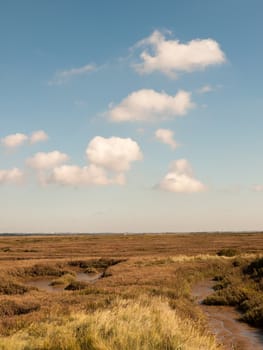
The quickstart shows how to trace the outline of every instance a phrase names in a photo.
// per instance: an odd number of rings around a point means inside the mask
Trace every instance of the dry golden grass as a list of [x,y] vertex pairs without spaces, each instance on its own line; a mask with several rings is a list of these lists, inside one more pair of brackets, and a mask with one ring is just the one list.
[[[30,333],[30,329],[49,327],[48,330],[56,329],[59,335],[63,328],[66,334],[72,334],[72,327],[80,322],[91,327],[97,318],[110,317],[109,310],[115,310],[112,316],[117,326],[121,312],[125,319],[125,313],[130,309],[129,322],[136,322],[137,312],[143,315],[149,307],[149,319],[146,323],[150,323],[158,304],[163,316],[159,319],[164,333],[166,325],[164,310],[177,322],[177,329],[188,324],[191,332],[188,339],[199,338],[204,334],[206,325],[198,307],[191,298],[191,286],[200,279],[216,275],[228,270],[234,258],[216,256],[216,253],[223,249],[235,249],[249,260],[263,253],[263,238],[261,234],[201,234],[179,235],[165,234],[153,235],[145,234],[143,235],[90,235],[11,237],[0,237],[0,332],[2,349],[19,349],[22,338],[31,344],[27,349],[43,349],[37,344],[42,338]],[[80,271],[85,272],[99,271],[104,277],[78,290],[50,293],[27,286],[30,280],[45,279],[62,281],[64,286],[71,281],[71,276]],[[121,333],[107,327],[109,334],[116,332],[115,338],[108,337],[105,344],[86,348],[95,350],[110,349],[133,349],[114,345]],[[181,348],[173,343],[172,347],[136,347],[140,349],[215,349],[212,341],[206,344],[207,347],[191,348],[184,338]],[[87,349],[76,343],[73,347],[57,347],[49,345],[44,349]],[[94,333],[94,341],[103,338],[101,334]],[[53,337],[44,340],[51,345]],[[147,296],[147,308],[142,296]],[[9,348],[3,346],[9,341]],[[106,321],[101,329],[106,327]],[[179,332],[176,339],[180,339]],[[136,307],[141,308],[135,312]]]
[[55,319],[51,322],[47,322],[32,326],[25,330],[21,331],[10,337],[0,339],[0,349],[5,350],[29,350],[38,349],[53,350],[57,349],[72,350],[191,350],[213,350],[220,349],[212,336],[203,331],[202,327],[192,320],[188,319],[182,319],[175,311],[171,309],[166,301],[156,297],[151,299],[142,296],[139,300],[117,300],[109,309],[99,310],[89,314],[74,314],[67,318],[59,318]]
[[77,257],[123,257],[146,256],[153,255],[157,256],[178,255],[214,254],[221,249],[228,248],[233,248],[243,252],[261,252],[263,248],[263,241],[261,233],[250,233],[238,234],[234,233],[224,234],[203,234],[161,234],[123,235],[119,234],[109,235],[88,235],[44,236],[0,237],[0,258],[3,262],[4,260],[39,259],[49,259]]

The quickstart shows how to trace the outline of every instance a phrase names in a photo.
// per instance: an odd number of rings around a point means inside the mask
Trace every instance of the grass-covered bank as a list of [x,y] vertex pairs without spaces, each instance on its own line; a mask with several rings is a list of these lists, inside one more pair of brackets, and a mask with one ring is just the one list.
[[214,276],[216,283],[214,286],[215,293],[205,299],[204,303],[208,305],[224,305],[233,306],[240,310],[242,315],[240,319],[254,326],[263,328],[263,258],[259,257],[255,259],[248,259],[240,257],[233,260],[232,265],[228,270],[221,274]]
[[138,300],[122,299],[116,300],[110,308],[104,309],[100,309],[88,314],[87,313],[73,314],[69,317],[57,318],[38,324],[34,324],[10,337],[0,339],[0,349],[5,350],[30,350],[37,349],[53,350],[57,349],[70,350],[190,350],[195,350],[199,349],[208,350],[220,349],[213,337],[204,331],[203,327],[193,320],[184,318],[176,313],[169,305],[166,299],[156,297],[152,298],[142,297]]

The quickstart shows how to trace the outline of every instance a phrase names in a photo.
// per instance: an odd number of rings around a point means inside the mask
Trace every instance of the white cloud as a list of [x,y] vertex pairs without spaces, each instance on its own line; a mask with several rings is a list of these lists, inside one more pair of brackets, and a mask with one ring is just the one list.
[[226,60],[224,52],[221,49],[219,44],[214,39],[195,39],[183,44],[178,40],[169,40],[160,32],[156,30],[149,37],[142,40],[135,45],[135,47],[140,48],[140,47],[144,48],[141,54],[140,53],[141,62],[134,65],[136,71],[142,74],[148,74],[158,70],[170,77],[175,78],[178,72],[191,72],[197,70],[203,69],[211,65],[220,64],[224,63]]
[[27,158],[26,164],[32,168],[39,170],[41,170],[53,168],[59,165],[68,161],[69,160],[69,156],[67,154],[59,152],[60,151],[54,151],[46,153],[42,152],[37,153],[32,157],[28,159]]
[[48,136],[45,131],[42,130],[38,130],[38,131],[33,132],[31,136],[30,137],[30,143],[32,144],[40,142],[45,141],[48,139]]
[[7,148],[15,148],[22,145],[28,140],[28,136],[24,134],[20,133],[15,133],[17,134],[12,134],[5,137],[1,139],[1,143]]
[[109,113],[110,120],[117,122],[128,121],[148,121],[158,119],[166,119],[170,117],[185,115],[194,105],[191,101],[191,93],[181,90],[174,96],[169,95],[164,92],[160,93],[150,89],[142,89],[132,93],[122,100],[120,104],[115,107],[110,108]]
[[49,80],[49,85],[60,85],[64,84],[72,78],[78,76],[84,75],[91,72],[96,70],[97,68],[96,66],[92,64],[87,64],[89,65],[81,66],[83,67],[73,68],[68,70],[58,71],[56,72],[54,77],[50,82]]
[[156,139],[165,144],[168,144],[172,149],[176,149],[177,148],[177,144],[173,137],[174,134],[173,131],[172,131],[168,129],[158,129],[157,131],[156,129],[155,135]]
[[203,94],[208,93],[214,91],[214,88],[212,86],[208,85],[205,85],[201,87],[196,91],[200,94]]
[[184,159],[182,159],[172,162],[172,163],[168,172],[159,184],[159,188],[170,192],[187,193],[200,192],[205,190],[206,186],[198,180],[194,178],[193,172],[191,166],[188,161]]
[[86,150],[86,154],[89,165],[81,167],[77,165],[63,165],[70,159],[67,154],[56,151],[45,153],[41,152],[37,153],[32,157],[26,160],[26,164],[37,171],[36,175],[40,184],[47,185],[52,183],[70,186],[99,185],[112,185],[110,184],[124,185],[126,181],[125,172],[129,170],[132,162],[142,159],[142,153],[138,144],[130,138],[121,138],[117,137],[105,138],[96,135],[90,142]]
[[6,170],[0,170],[0,184],[21,184],[24,178],[24,174],[21,170],[17,168],[12,168],[14,169]]
[[71,186],[92,185],[104,185],[115,184],[122,185],[126,182],[123,174],[118,174],[114,177],[112,179],[108,178],[107,172],[101,167],[99,167],[93,164],[88,165],[90,166],[81,167],[72,165],[65,165],[58,167],[54,168],[51,175],[47,181],[50,183],[54,183],[58,184]]
[[9,135],[1,139],[1,142],[6,148],[13,149],[17,147],[21,146],[27,142],[30,142],[31,144],[35,144],[35,143],[44,141],[48,139],[48,135],[42,130],[38,130],[33,132],[30,136],[22,133],[17,133]]
[[129,170],[130,166],[133,161],[141,160],[143,158],[142,153],[138,144],[133,140],[129,138],[124,138],[114,137],[106,138],[99,136],[97,136],[91,140],[86,150],[86,154],[88,158],[91,163],[104,168],[110,170],[117,172],[123,172]]

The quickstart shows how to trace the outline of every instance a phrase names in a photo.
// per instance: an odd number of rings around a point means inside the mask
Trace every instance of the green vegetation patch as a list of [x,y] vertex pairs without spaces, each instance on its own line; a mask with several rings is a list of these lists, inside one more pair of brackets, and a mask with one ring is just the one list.
[[240,259],[236,260],[236,264],[234,260],[232,264],[232,269],[229,270],[227,274],[214,276],[214,280],[218,282],[214,286],[215,293],[207,297],[203,302],[205,305],[220,305],[233,306],[242,312],[241,319],[246,322],[252,325],[263,328],[263,258],[257,258],[250,262]]

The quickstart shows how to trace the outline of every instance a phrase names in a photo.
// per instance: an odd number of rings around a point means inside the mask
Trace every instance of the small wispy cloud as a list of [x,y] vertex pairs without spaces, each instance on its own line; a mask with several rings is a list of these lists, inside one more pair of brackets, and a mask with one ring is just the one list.
[[48,140],[48,136],[45,131],[41,130],[39,130],[34,132],[33,132],[31,136],[30,137],[30,143],[32,144],[45,141]]
[[174,134],[172,130],[166,129],[158,129],[157,131],[156,129],[155,135],[156,139],[161,142],[168,145],[173,149],[176,149],[178,145],[174,139]]
[[206,84],[200,87],[201,88],[196,89],[196,93],[200,94],[204,94],[217,91],[223,88],[223,85],[219,84],[213,86],[209,84]]
[[81,76],[89,73],[93,71],[97,70],[97,66],[93,64],[88,64],[86,65],[81,67],[75,68],[73,68],[66,70],[57,71],[54,76],[48,83],[48,85],[62,85],[66,83],[71,79],[77,76]]
[[7,149],[12,150],[10,149],[15,149],[29,142],[30,144],[34,144],[40,142],[46,141],[48,138],[48,136],[45,131],[41,130],[36,130],[38,131],[34,131],[31,135],[27,135],[22,133],[17,133],[11,134],[6,136],[1,139],[1,144]]
[[210,85],[205,85],[203,86],[198,89],[197,88],[197,93],[202,94],[208,93],[213,91],[216,89],[214,88]]

